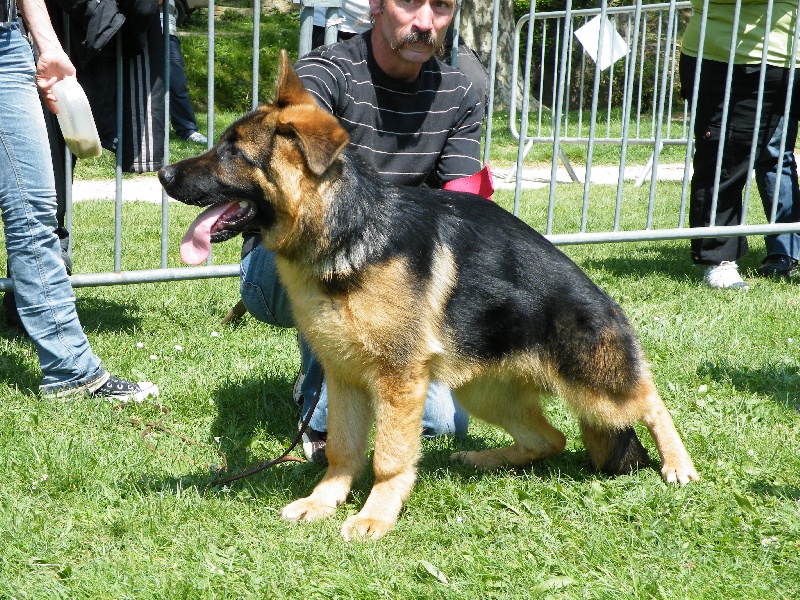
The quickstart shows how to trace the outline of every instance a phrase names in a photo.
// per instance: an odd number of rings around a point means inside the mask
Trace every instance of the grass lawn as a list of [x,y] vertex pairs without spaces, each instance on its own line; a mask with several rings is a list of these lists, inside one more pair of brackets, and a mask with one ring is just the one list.
[[[0,469],[5,483],[0,490],[0,598],[665,598],[800,598],[800,298],[796,284],[755,280],[754,271],[763,254],[763,243],[755,237],[741,266],[753,285],[748,293],[726,293],[702,288],[698,271],[689,265],[688,242],[610,244],[564,248],[626,311],[643,341],[659,387],[703,479],[682,489],[662,483],[652,439],[639,431],[655,465],[630,476],[611,478],[592,473],[574,420],[556,400],[550,407],[550,418],[570,439],[564,453],[529,469],[486,474],[448,462],[449,452],[509,443],[505,434],[473,420],[466,440],[442,439],[424,441],[417,485],[393,533],[375,543],[344,543],[337,530],[364,503],[372,478],[370,469],[333,519],[294,526],[279,519],[279,510],[292,499],[309,493],[324,471],[314,464],[287,463],[219,490],[209,486],[223,464],[233,471],[280,453],[293,439],[299,410],[291,402],[291,387],[300,362],[293,331],[272,328],[247,317],[237,326],[222,326],[219,321],[238,298],[238,281],[227,279],[76,289],[78,310],[94,349],[112,373],[157,382],[163,391],[159,401],[121,407],[89,399],[43,402],[35,393],[40,374],[32,345],[15,331],[0,324]],[[80,273],[110,270],[113,241],[113,204],[99,201],[75,204],[75,269]],[[123,208],[123,269],[157,267],[161,206],[127,202]],[[170,264],[177,264],[178,241],[197,209],[170,205]],[[522,217],[538,226],[548,190],[525,191]],[[216,245],[215,262],[222,264],[238,260],[238,242]],[[563,186],[564,212],[579,214],[580,193]],[[674,201],[678,188],[666,186],[660,196]],[[508,207],[511,193],[498,193],[497,200]],[[159,421],[168,432],[145,426]]]

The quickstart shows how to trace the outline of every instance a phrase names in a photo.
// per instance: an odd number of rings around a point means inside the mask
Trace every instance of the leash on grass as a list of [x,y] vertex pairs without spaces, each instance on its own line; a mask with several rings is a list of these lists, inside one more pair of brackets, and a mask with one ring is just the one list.
[[260,462],[257,466],[236,474],[215,480],[208,485],[211,487],[216,487],[227,484],[260,472],[277,464],[284,462],[307,462],[305,459],[289,455],[300,442],[304,433],[308,426],[320,398],[323,376],[321,373],[319,379],[314,399],[307,414],[301,423],[294,440],[286,450],[279,457],[265,461]]
[[[319,400],[322,381],[323,378],[321,374],[316,394],[308,413],[301,423],[294,440],[290,445],[279,457],[258,463],[256,466],[239,473],[215,480],[205,487],[218,487],[260,472],[277,464],[285,462],[307,462],[305,459],[289,455],[300,442],[312,417]],[[168,408],[160,404],[151,405],[162,412],[163,416],[157,421],[145,421],[135,418],[130,418],[127,422],[136,427],[146,426],[139,432],[145,446],[161,456],[168,457],[166,452],[157,448],[146,438],[154,431],[159,431],[178,438],[188,444],[197,445],[195,441],[164,426],[164,420],[170,413]],[[216,470],[227,471],[227,458],[221,450],[217,449],[217,453],[221,460],[221,465]],[[193,464],[201,464],[191,458],[177,455],[172,458],[184,460]],[[122,410],[131,404],[123,402],[114,406],[113,410]]]
[[[190,445],[197,445],[197,442],[186,436],[168,428],[164,425],[164,421],[170,414],[170,410],[165,406],[161,404],[149,404],[154,408],[158,409],[162,414],[161,418],[156,421],[143,421],[135,417],[127,420],[131,425],[138,428],[144,426],[144,428],[140,430],[139,434],[145,446],[149,449],[164,457],[171,457],[168,453],[163,450],[158,449],[155,445],[148,440],[148,436],[154,432],[158,431],[177,438]],[[219,470],[227,470],[227,459],[224,453],[218,447],[216,451],[221,460],[220,466],[216,467]],[[172,455],[172,458],[186,461],[192,464],[198,465],[202,464],[193,459],[182,455]],[[122,402],[113,406],[113,410],[119,411],[124,409],[132,404],[131,402]]]
[[[305,459],[289,455],[300,442],[309,424],[320,398],[324,374],[320,373],[314,399],[307,414],[301,423],[294,440],[290,445],[279,457],[261,462],[254,467],[239,473],[215,480],[205,487],[216,487],[236,481],[260,472],[277,464],[285,462],[307,462]],[[155,422],[144,422],[145,428],[139,433],[146,447],[161,455],[166,457],[167,453],[158,449],[147,440],[147,436],[155,430],[174,436],[191,445],[196,445],[195,441],[165,427],[162,422],[170,413],[169,409],[159,404],[154,404],[163,414],[162,418]],[[223,324],[239,321],[246,312],[245,304],[240,300],[231,310],[222,321]],[[221,450],[217,449],[217,453],[221,458],[221,465],[215,469],[221,471],[227,471],[227,458]],[[136,427],[142,426],[142,420],[133,418],[128,421]],[[129,403],[120,403],[113,408],[117,411],[126,407]],[[184,459],[193,464],[200,464],[190,458],[176,457]]]

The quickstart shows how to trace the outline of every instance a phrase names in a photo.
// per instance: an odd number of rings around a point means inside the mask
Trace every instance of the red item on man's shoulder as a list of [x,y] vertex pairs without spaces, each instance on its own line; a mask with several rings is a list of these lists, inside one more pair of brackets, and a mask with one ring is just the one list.
[[490,201],[494,190],[492,175],[488,163],[484,168],[469,177],[465,177],[449,181],[444,184],[443,189],[451,191],[458,191],[467,192],[479,195]]

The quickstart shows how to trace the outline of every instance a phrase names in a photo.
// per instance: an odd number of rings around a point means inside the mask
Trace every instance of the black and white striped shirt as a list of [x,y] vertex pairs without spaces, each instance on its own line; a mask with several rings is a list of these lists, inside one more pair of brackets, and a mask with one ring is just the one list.
[[480,169],[480,142],[484,112],[483,105],[469,80],[464,74],[433,57],[424,64],[416,81],[408,83],[391,78],[383,72],[373,59],[369,31],[348,40],[312,51],[297,62],[295,68],[306,89],[312,93],[322,107],[338,117],[342,125],[349,133],[352,147],[367,160],[390,182],[402,185],[418,185],[425,183],[438,187],[448,181],[472,175]]

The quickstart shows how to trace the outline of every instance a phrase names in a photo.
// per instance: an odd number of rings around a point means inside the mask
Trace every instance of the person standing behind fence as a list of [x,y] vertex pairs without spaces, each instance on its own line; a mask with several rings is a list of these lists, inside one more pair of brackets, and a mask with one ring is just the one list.
[[[757,114],[760,118],[755,152],[757,169],[775,170],[779,159],[768,151],[769,143],[784,113],[797,8],[797,2],[777,0],[773,3],[771,25],[765,28],[766,1],[716,0],[709,2],[695,118],[695,150],[690,200],[690,227],[740,225],[743,209],[743,191],[747,181],[751,147]],[[736,261],[747,252],[747,237],[740,236],[721,238],[698,238],[691,241],[692,263],[706,266],[704,280],[709,287],[745,290],[749,287],[741,278]],[[697,65],[703,0],[692,0],[693,13],[683,38],[680,59],[681,94],[691,103]],[[721,131],[729,57],[734,36],[736,40],[726,130]],[[724,138],[716,214],[711,215],[718,149],[723,133]],[[758,93],[761,71],[762,50],[768,32],[768,53],[762,104],[758,106]],[[738,30],[733,31],[733,18],[736,2],[741,2]],[[762,198],[768,215],[771,207],[771,198]]]
[[[199,144],[206,145],[208,140],[204,134],[200,133],[196,121],[196,117],[191,102],[186,77],[181,42],[177,35],[177,26],[187,12],[184,0],[169,0],[168,13],[170,71],[169,84],[170,97],[169,112],[172,126],[177,136],[183,139]],[[159,11],[163,32],[163,11]],[[160,0],[159,5],[164,4]]]
[[[762,163],[755,166],[755,177],[765,210],[768,216],[776,184],[779,188],[775,223],[792,223],[800,221],[800,189],[796,162],[794,153],[798,129],[797,116],[789,115],[784,151],[780,161],[780,148],[783,129],[782,122],[779,123],[766,149],[771,159],[776,159],[773,166]],[[766,257],[756,271],[760,276],[792,279],[798,276],[798,258],[800,254],[800,236],[796,232],[777,235],[765,235]],[[800,78],[796,74],[794,97],[798,95]]]
[[[55,232],[56,218],[56,190],[43,110],[36,91],[37,84],[51,112],[58,112],[57,101],[50,88],[64,77],[75,77],[75,67],[65,53],[55,33],[43,0],[0,0],[0,208],[4,225],[6,250],[20,318],[36,349],[43,376],[39,391],[46,397],[69,397],[83,395],[112,399],[139,400],[158,395],[158,387],[148,382],[132,383],[109,375],[91,348],[77,316],[74,295],[61,255],[59,240]],[[38,60],[34,66],[32,47],[21,34],[16,6],[39,52]]]

